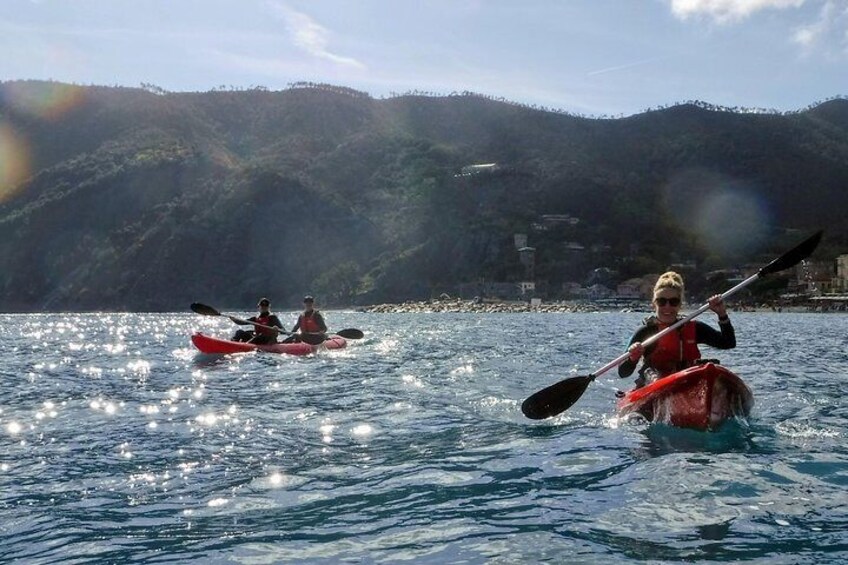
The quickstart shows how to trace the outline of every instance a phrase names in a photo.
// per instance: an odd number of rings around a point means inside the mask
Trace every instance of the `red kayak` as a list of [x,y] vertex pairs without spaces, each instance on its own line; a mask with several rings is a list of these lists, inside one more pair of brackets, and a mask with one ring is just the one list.
[[629,391],[618,402],[619,417],[637,412],[650,421],[665,423],[673,426],[703,430],[712,430],[728,419],[748,416],[754,403],[752,391],[737,375],[725,368],[711,362],[706,362],[659,379],[643,387]]
[[342,337],[336,335],[328,337],[321,345],[312,345],[302,342],[295,343],[255,344],[215,338],[201,333],[196,333],[191,336],[191,340],[197,349],[206,354],[227,354],[260,351],[274,353],[296,355],[306,355],[314,353],[322,349],[340,349],[346,347],[347,341]]

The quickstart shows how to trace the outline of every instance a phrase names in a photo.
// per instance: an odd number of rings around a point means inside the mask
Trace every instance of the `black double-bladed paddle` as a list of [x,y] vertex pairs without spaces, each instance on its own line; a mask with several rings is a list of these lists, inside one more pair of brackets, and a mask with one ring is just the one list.
[[[626,352],[589,375],[573,377],[562,380],[533,394],[522,403],[521,410],[526,417],[533,419],[542,419],[557,415],[571,407],[583,394],[588,386],[597,377],[625,361],[630,355]],[[722,300],[724,300],[762,277],[779,272],[794,266],[811,255],[820,242],[823,232],[819,231],[789,251],[772,261],[757,272],[721,295]],[[692,313],[647,339],[642,343],[646,347],[657,341],[663,336],[695,318],[709,309],[709,302]]]
[[317,345],[334,335],[347,339],[357,340],[363,338],[364,334],[361,330],[353,328],[346,328],[330,334],[294,334],[289,338],[286,341],[299,338],[304,341],[308,341],[304,338],[308,337],[310,344]]
[[[259,327],[275,330],[275,331],[292,335],[291,333],[276,327],[269,326],[223,314],[216,309],[208,305],[200,303],[192,303],[190,307],[196,313],[208,316],[223,316],[243,325],[252,324]],[[319,345],[327,339],[325,335],[311,334],[297,334],[297,338],[306,343],[313,345]],[[334,334],[347,339],[361,339],[365,336],[361,330],[353,328],[346,328]]]
[[347,339],[351,339],[355,340],[364,338],[364,334],[361,330],[353,328],[346,328],[330,334],[324,333],[326,334],[293,334],[282,343],[288,343],[293,342],[299,339],[313,345],[318,345],[333,336],[338,336]]
[[364,338],[364,334],[361,330],[353,328],[346,328],[334,333],[334,334],[347,339],[351,339],[356,340]]

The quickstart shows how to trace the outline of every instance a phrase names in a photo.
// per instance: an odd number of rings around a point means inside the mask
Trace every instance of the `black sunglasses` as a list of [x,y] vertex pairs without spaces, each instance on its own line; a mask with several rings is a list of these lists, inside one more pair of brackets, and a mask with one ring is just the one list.
[[673,307],[676,307],[680,305],[681,301],[679,297],[666,298],[664,297],[658,297],[654,299],[658,306],[666,306],[667,304]]

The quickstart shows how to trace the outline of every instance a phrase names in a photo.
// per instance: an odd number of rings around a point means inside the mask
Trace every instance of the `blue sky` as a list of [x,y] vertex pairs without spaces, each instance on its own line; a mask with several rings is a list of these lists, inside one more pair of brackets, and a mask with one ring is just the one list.
[[439,94],[472,91],[523,103],[590,115],[629,115],[653,107],[696,98],[719,105],[791,110],[837,95],[848,95],[848,0],[251,0],[3,0],[0,4],[0,80],[48,79],[85,84],[138,86],[149,82],[170,91],[204,91],[222,86],[283,88],[296,81],[323,82],[360,89],[377,97],[417,90]]

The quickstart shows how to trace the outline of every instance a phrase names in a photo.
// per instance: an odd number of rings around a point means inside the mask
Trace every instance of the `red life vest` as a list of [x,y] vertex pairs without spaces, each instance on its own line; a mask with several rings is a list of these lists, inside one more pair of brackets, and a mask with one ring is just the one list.
[[[271,326],[271,313],[266,316],[258,316],[254,319],[256,324],[261,324],[267,326]],[[264,327],[254,326],[256,333],[264,335],[274,336],[278,333],[273,330]]]
[[323,331],[315,319],[317,312],[316,310],[313,310],[309,316],[305,313],[300,315],[300,323],[299,328],[302,333],[320,333]]
[[[697,346],[696,325],[691,320],[675,331],[670,332],[660,338],[648,358],[648,364],[659,372],[662,377],[691,366],[702,356]],[[662,324],[657,324],[660,331],[669,326]]]

